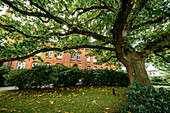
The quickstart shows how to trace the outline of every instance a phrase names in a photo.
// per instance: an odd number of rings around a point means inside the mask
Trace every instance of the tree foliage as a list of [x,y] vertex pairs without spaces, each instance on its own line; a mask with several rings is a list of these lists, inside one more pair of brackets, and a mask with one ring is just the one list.
[[[38,53],[54,50],[55,51],[64,51],[73,49],[90,48],[94,53],[90,55],[98,54],[100,57],[100,63],[105,62],[110,65],[117,61],[122,62],[126,68],[131,65],[133,60],[130,60],[130,56],[133,54],[139,55],[142,60],[153,61],[157,62],[161,61],[166,64],[170,62],[168,54],[169,54],[169,49],[170,39],[168,31],[169,31],[169,5],[167,0],[96,0],[23,0],[1,0],[0,3],[1,7],[8,7],[8,13],[12,14],[13,19],[3,14],[0,18],[0,27],[2,28],[0,32],[1,49],[0,60],[1,63],[12,60],[20,60],[34,56]],[[54,39],[55,43],[49,43],[49,39]],[[2,44],[5,39],[6,43]]]

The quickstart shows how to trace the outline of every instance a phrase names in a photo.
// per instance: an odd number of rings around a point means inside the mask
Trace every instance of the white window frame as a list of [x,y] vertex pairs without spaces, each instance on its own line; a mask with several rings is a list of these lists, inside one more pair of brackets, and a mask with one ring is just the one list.
[[96,60],[94,55],[93,60],[95,62],[97,62],[97,58]]
[[44,65],[51,66],[51,64],[47,63]]
[[90,56],[87,56],[87,61],[90,62]]
[[18,62],[17,69],[24,69],[25,67],[26,62]]
[[62,58],[62,52],[61,52],[57,54],[57,58]]
[[75,54],[73,54],[72,56],[71,54],[71,59],[75,59]]
[[53,53],[53,51],[49,51],[47,52],[48,56],[48,57],[52,57]]
[[95,70],[98,68],[94,67],[94,71]]
[[37,66],[39,66],[39,63],[33,62],[32,65],[32,67]]
[[92,68],[89,66],[88,65],[87,70],[90,70]]
[[79,53],[77,53],[77,60],[81,60],[81,54]]

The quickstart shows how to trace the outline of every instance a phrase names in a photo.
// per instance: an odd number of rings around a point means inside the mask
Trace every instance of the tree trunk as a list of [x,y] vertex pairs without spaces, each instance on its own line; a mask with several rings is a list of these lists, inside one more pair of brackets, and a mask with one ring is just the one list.
[[152,85],[149,78],[145,68],[145,63],[139,60],[134,59],[134,63],[133,63],[129,66],[126,67],[127,71],[129,76],[130,84],[133,84],[135,79],[137,80],[137,82],[148,86],[152,87]]
[[139,83],[152,87],[153,87],[151,83],[145,68],[145,61],[146,57],[143,56],[135,51],[131,50],[127,50],[125,51],[124,52],[124,59],[126,59],[128,63],[126,63],[122,62],[126,68],[129,76],[130,83],[132,86],[135,80]]

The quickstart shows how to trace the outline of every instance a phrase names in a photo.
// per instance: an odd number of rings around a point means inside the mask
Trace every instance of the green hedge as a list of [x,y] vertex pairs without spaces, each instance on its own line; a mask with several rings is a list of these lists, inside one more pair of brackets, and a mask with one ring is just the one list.
[[10,70],[11,66],[5,65],[4,65],[0,67],[0,86],[5,86],[4,81],[5,81],[5,77],[4,79],[3,75],[8,73]]
[[127,96],[127,104],[123,104],[121,109],[122,111],[122,113],[129,113],[127,112],[136,113],[168,113],[170,110],[170,92],[163,92],[159,91],[159,92],[156,91],[152,88],[151,87],[142,85],[143,84],[136,83],[136,84],[132,86],[131,85],[129,90],[126,90]]
[[82,81],[82,85],[112,85],[127,86],[129,85],[129,81],[127,73],[115,71],[113,70],[80,70],[79,68],[75,67],[68,67],[61,65],[52,66],[40,65],[41,66],[36,66],[31,69],[23,69],[15,70],[3,76],[6,78],[6,84],[9,85],[14,85],[20,88],[20,89],[27,88],[36,87],[40,87],[43,85],[49,84],[53,84],[54,87],[60,86],[62,84],[66,86],[69,85],[76,85],[76,83],[78,83],[81,78]]

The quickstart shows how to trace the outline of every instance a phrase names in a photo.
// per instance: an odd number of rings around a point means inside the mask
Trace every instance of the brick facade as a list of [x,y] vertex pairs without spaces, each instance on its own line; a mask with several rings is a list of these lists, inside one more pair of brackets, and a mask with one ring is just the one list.
[[[52,56],[46,56],[46,53],[37,54],[37,56],[41,56],[42,58],[43,60],[44,58],[44,63],[42,63],[42,65],[47,64],[54,65],[58,65],[62,64],[68,67],[71,66],[76,66],[81,69],[85,69],[89,67],[91,69],[106,69],[104,68],[111,69],[115,69],[115,66],[111,65],[113,66],[105,66],[105,64],[101,65],[96,65],[92,63],[95,63],[94,58],[95,57],[90,57],[87,61],[87,57],[85,55],[89,53],[91,51],[89,50],[83,49],[85,50],[80,50],[81,52],[80,56],[80,60],[78,59],[77,58],[77,54],[75,54],[75,58],[73,59],[71,59],[71,54],[67,53],[62,53],[62,58],[55,57],[55,53],[57,55],[56,53],[52,52]],[[38,60],[34,60],[31,58],[23,60],[24,64],[25,65],[21,68],[31,68],[33,64],[33,63],[37,63],[41,64]],[[15,61],[11,62],[6,63],[14,68],[11,69],[17,69],[19,65],[19,62],[21,61]]]

